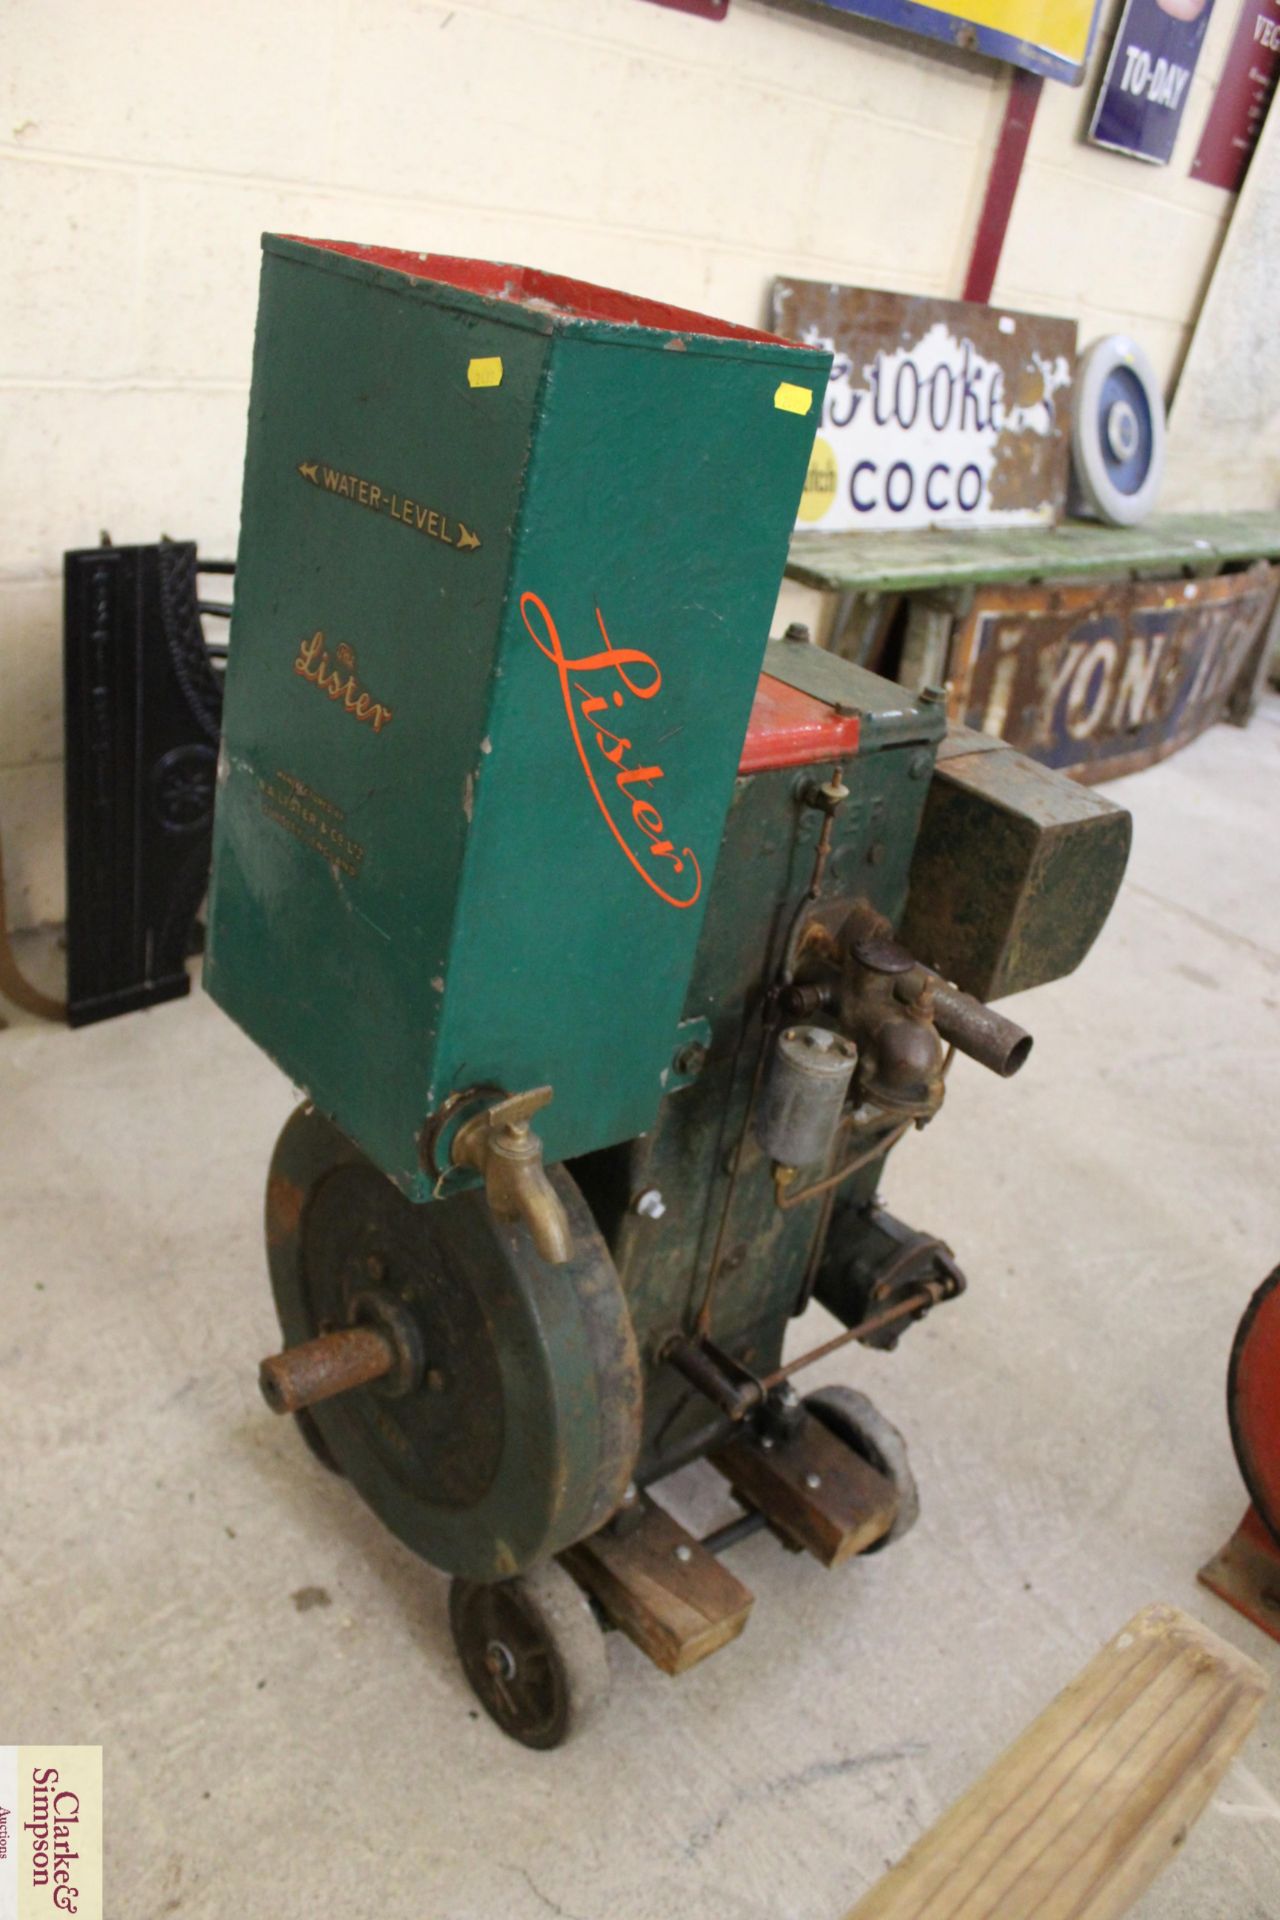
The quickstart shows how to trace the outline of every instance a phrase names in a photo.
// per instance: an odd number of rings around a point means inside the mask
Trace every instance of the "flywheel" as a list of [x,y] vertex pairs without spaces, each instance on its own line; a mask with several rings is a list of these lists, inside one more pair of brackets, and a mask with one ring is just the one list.
[[309,1417],[332,1461],[390,1529],[414,1551],[444,1571],[479,1583],[510,1578],[596,1530],[618,1506],[632,1475],[641,1436],[641,1369],[630,1313],[613,1260],[573,1179],[559,1166],[548,1173],[570,1220],[574,1254],[559,1267],[540,1258],[525,1226],[497,1221],[480,1189],[425,1204],[411,1203],[344,1135],[314,1109],[303,1105],[285,1126],[272,1161],[265,1207],[271,1283],[285,1343],[291,1347],[352,1326],[394,1327],[401,1361],[392,1374],[311,1405]]

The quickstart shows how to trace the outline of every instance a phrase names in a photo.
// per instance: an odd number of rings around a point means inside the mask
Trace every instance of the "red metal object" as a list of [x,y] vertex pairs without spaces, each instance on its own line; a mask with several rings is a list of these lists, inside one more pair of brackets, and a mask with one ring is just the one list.
[[1242,7],[1232,41],[1190,171],[1194,179],[1235,192],[1241,188],[1280,76],[1280,0],[1250,0]]
[[652,299],[527,266],[294,235],[284,237],[298,244],[345,256],[401,274],[449,286],[470,294],[522,304],[534,304],[580,320],[600,321],[710,337],[791,345],[773,334]]
[[1228,1370],[1228,1415],[1234,1450],[1252,1502],[1234,1536],[1200,1571],[1200,1580],[1271,1636],[1280,1641],[1280,1270],[1277,1266],[1253,1296],[1237,1330]]
[[728,13],[729,0],[650,0],[650,4],[655,4],[674,10],[715,21],[723,20]]
[[860,716],[840,713],[823,702],[766,674],[759,681],[738,770],[742,775],[845,758],[857,750],[860,733]]
[[1237,1331],[1228,1372],[1228,1414],[1233,1442],[1241,1472],[1258,1515],[1272,1535],[1272,1547],[1280,1550],[1280,1267],[1276,1267],[1253,1296]]
[[1250,1506],[1234,1535],[1199,1572],[1200,1581],[1272,1638],[1280,1641],[1280,1549],[1254,1507]]
[[1042,76],[1015,68],[1011,74],[1010,91],[993,159],[962,298],[967,301],[985,303],[990,299],[1042,87]]

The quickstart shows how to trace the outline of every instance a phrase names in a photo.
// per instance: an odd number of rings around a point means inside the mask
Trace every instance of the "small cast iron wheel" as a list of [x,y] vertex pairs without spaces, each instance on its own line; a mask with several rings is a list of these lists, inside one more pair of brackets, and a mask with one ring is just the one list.
[[313,1455],[326,1469],[339,1477],[344,1477],[341,1468],[308,1408],[303,1408],[293,1413],[293,1418],[304,1442]]
[[516,1579],[486,1585],[454,1578],[449,1599],[450,1625],[463,1670],[479,1702],[504,1733],[528,1747],[543,1750],[559,1746],[603,1708],[610,1684],[603,1632],[584,1593],[560,1566],[549,1562]]
[[846,1386],[833,1386],[819,1390],[806,1398],[804,1405],[827,1428],[893,1484],[898,1496],[898,1511],[890,1530],[865,1551],[873,1554],[902,1538],[915,1524],[919,1516],[919,1496],[903,1436],[865,1394]]

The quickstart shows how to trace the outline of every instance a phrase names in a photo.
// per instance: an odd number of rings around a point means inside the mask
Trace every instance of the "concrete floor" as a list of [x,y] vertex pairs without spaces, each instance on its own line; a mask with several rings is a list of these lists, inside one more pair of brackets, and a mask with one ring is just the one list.
[[[276,1072],[203,997],[73,1034],[24,1022],[0,1036],[0,1239],[3,1267],[0,1739],[104,1743],[110,1913],[118,1919],[342,1915],[354,1920],[670,1920],[835,1920],[1134,1610],[1157,1597],[1183,1605],[1280,1675],[1280,1649],[1195,1583],[1195,1569],[1235,1526],[1244,1504],[1222,1411],[1225,1360],[1244,1301],[1279,1257],[1276,1088],[1280,1067],[1280,699],[1271,696],[1247,733],[1220,727],[1176,759],[1113,790],[1137,815],[1132,873],[1102,944],[1076,977],[1012,1004],[1038,1038],[1032,1064],[1010,1085],[959,1061],[945,1115],[896,1155],[886,1195],[903,1217],[947,1235],[971,1278],[970,1294],[910,1335],[895,1356],[845,1352],[814,1375],[864,1384],[910,1436],[925,1509],[915,1534],[890,1552],[831,1575],[757,1537],[733,1556],[758,1601],[745,1638],[681,1682],[666,1680],[613,1636],[614,1700],[600,1730],[550,1757],[525,1754],[478,1717],[450,1653],[443,1579],[411,1559],[258,1401],[255,1362],[276,1341],[258,1224],[265,1166],[292,1096]],[[1269,1920],[1280,1911],[1280,1692],[1179,1859],[1138,1910],[1152,1920]],[[686,1481],[680,1499],[709,1518],[722,1497]]]

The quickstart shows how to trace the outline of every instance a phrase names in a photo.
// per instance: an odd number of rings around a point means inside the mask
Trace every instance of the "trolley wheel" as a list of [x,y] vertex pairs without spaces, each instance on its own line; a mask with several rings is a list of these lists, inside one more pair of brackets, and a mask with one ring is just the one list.
[[1128,527],[1146,518],[1154,508],[1162,480],[1165,450],[1165,413],[1161,388],[1146,352],[1128,336],[1115,334],[1094,341],[1078,359],[1074,386],[1071,443],[1074,508],[1106,523]]
[[339,1477],[344,1477],[342,1469],[333,1454],[318,1425],[307,1407],[294,1412],[293,1417],[300,1435],[309,1450],[326,1469]]
[[915,1524],[919,1516],[919,1496],[903,1436],[866,1395],[854,1389],[838,1385],[819,1390],[806,1398],[804,1405],[824,1426],[893,1484],[898,1496],[898,1512],[889,1531],[865,1551],[873,1554],[902,1538]]
[[450,1588],[449,1615],[452,1634],[466,1678],[480,1704],[504,1733],[528,1747],[545,1751],[561,1744],[599,1712],[608,1696],[609,1674],[603,1632],[585,1595],[560,1565],[550,1561],[515,1579],[485,1585],[455,1577]]

